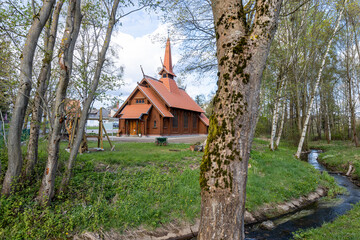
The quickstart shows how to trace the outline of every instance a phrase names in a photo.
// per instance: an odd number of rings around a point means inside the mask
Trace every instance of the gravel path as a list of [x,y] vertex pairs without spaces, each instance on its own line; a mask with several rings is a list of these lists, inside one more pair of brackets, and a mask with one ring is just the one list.
[[[203,143],[207,137],[207,135],[182,135],[180,136],[165,136],[168,138],[168,142],[171,143],[186,143],[193,144],[199,142]],[[141,137],[135,136],[124,136],[120,137],[110,136],[111,141],[118,142],[155,142],[155,139],[160,136],[145,136]]]

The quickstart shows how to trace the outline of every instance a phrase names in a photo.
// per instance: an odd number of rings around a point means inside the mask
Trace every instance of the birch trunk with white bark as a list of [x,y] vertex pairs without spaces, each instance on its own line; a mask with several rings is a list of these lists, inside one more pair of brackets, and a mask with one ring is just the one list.
[[325,101],[325,108],[326,120],[327,130],[326,128],[327,132],[327,141],[329,145],[331,141],[331,135],[330,120],[329,114],[328,107],[327,103]]
[[275,100],[275,107],[273,113],[272,126],[271,131],[270,146],[270,150],[273,151],[277,148],[274,145],[277,129],[279,114],[282,100],[283,90],[285,84],[285,80],[284,78],[280,84],[280,88],[278,89],[277,96]]
[[287,105],[285,99],[283,102],[282,110],[282,114],[280,126],[278,133],[278,134],[275,145],[275,149],[277,149],[280,143],[281,138],[283,130],[285,120],[286,106]]
[[56,0],[44,1],[43,5],[39,13],[35,16],[31,27],[27,35],[23,51],[21,56],[20,73],[19,79],[20,85],[17,94],[14,109],[11,120],[8,137],[8,166],[2,188],[2,194],[6,195],[10,195],[15,182],[17,181],[21,173],[23,162],[21,147],[21,134],[30,94],[32,86],[32,82],[33,60],[39,36],[49,17],[54,4]]
[[[316,81],[311,97],[308,109],[306,115],[302,131],[297,151],[295,155],[295,157],[299,159],[303,146],[307,131],[311,113],[312,111],[314,100],[315,95],[319,85],[321,79],[327,56],[334,38],[337,31],[339,27],[340,21],[342,17],[345,8],[344,6],[341,10],[338,18],[336,24],[334,31],[330,39],[323,57]],[[346,0],[344,4],[346,4],[347,0]]]

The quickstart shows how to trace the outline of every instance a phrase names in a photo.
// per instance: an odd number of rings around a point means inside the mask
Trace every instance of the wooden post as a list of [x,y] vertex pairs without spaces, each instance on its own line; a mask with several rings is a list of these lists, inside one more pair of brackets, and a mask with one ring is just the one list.
[[111,147],[111,151],[113,151],[115,146],[116,145],[113,146],[107,132],[105,127],[104,126],[102,122],[102,125],[105,133],[105,137],[106,136],[109,143]]
[[160,130],[160,135],[163,135],[163,123],[162,125],[163,119],[161,115],[160,116],[159,126],[158,126]]
[[139,133],[138,129],[139,131],[139,120],[137,120],[136,125],[136,135],[140,134]]
[[103,119],[102,112],[102,108],[100,108],[99,124],[99,134],[98,147],[101,147],[101,149],[104,149],[103,144],[103,125],[102,121]]
[[148,135],[147,134],[147,121],[148,117],[146,115],[144,118],[144,136]]
[[125,120],[125,134],[128,135],[129,135],[128,132],[128,124],[129,126],[128,120]]

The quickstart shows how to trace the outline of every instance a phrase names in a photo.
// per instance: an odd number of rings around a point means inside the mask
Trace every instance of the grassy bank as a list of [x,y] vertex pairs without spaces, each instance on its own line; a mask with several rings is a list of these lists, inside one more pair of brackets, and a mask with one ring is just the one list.
[[[36,170],[36,178],[30,183],[24,183],[21,191],[9,198],[0,197],[0,238],[25,239],[65,239],[84,231],[107,231],[111,229],[120,232],[126,229],[132,229],[140,227],[147,229],[152,229],[171,222],[192,221],[199,217],[200,209],[199,165],[201,161],[202,153],[190,152],[188,144],[173,144],[163,147],[156,146],[152,143],[116,143],[116,152],[109,152],[109,145],[105,146],[107,151],[85,154],[78,157],[69,190],[64,195],[58,196],[48,208],[41,208],[33,201],[39,187],[46,156],[45,141],[40,147],[39,164]],[[275,152],[268,151],[268,141],[255,140],[250,162],[247,196],[247,210],[252,211],[266,203],[273,204],[286,201],[306,194],[314,190],[320,185],[330,188],[330,192],[335,191],[333,179],[326,174],[321,174],[306,163],[296,160],[293,155],[295,149],[288,146],[281,147]],[[63,143],[61,147],[59,169],[59,173],[63,172],[68,153],[63,150],[67,143]],[[5,164],[6,154],[0,156]],[[56,180],[57,186],[61,180],[59,176]],[[91,143],[93,148],[96,143]]]
[[350,141],[332,141],[329,145],[324,141],[319,142],[315,142],[311,143],[311,147],[316,148],[323,149],[324,153],[320,154],[319,157],[320,162],[324,164],[329,168],[335,171],[339,171],[343,173],[347,172],[349,168],[349,164],[351,164],[355,167],[355,171],[352,174],[352,178],[360,180],[360,150],[353,145],[355,144]]
[[[336,219],[334,222],[324,224],[321,228],[312,229],[298,233],[296,239],[332,240],[343,240],[341,239],[355,240],[360,239],[360,203],[357,203],[352,210]],[[356,167],[352,175],[353,178],[359,179],[360,173],[360,154],[359,149],[355,147],[353,143],[342,141],[332,141],[330,145],[325,142],[315,142],[311,143],[311,147],[321,149],[323,149],[325,152],[319,155],[319,161],[326,165],[333,170],[345,173],[348,171],[349,163]]]
[[325,223],[321,228],[311,229],[307,231],[296,234],[295,239],[300,239],[323,240],[356,240],[360,239],[360,204],[358,204],[346,214],[341,216],[331,223]]

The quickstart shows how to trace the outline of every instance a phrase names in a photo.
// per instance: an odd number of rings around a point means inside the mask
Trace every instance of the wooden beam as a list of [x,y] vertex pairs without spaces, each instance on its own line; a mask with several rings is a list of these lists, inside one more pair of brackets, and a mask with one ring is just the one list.
[[102,122],[102,124],[103,128],[108,141],[111,147],[111,151],[113,151],[115,146],[116,145],[113,146],[110,139],[104,126]]
[[100,108],[99,124],[99,134],[98,147],[101,147],[99,148],[104,149],[103,144],[103,127],[102,129],[103,125],[102,121],[103,119],[102,112],[102,108]]

